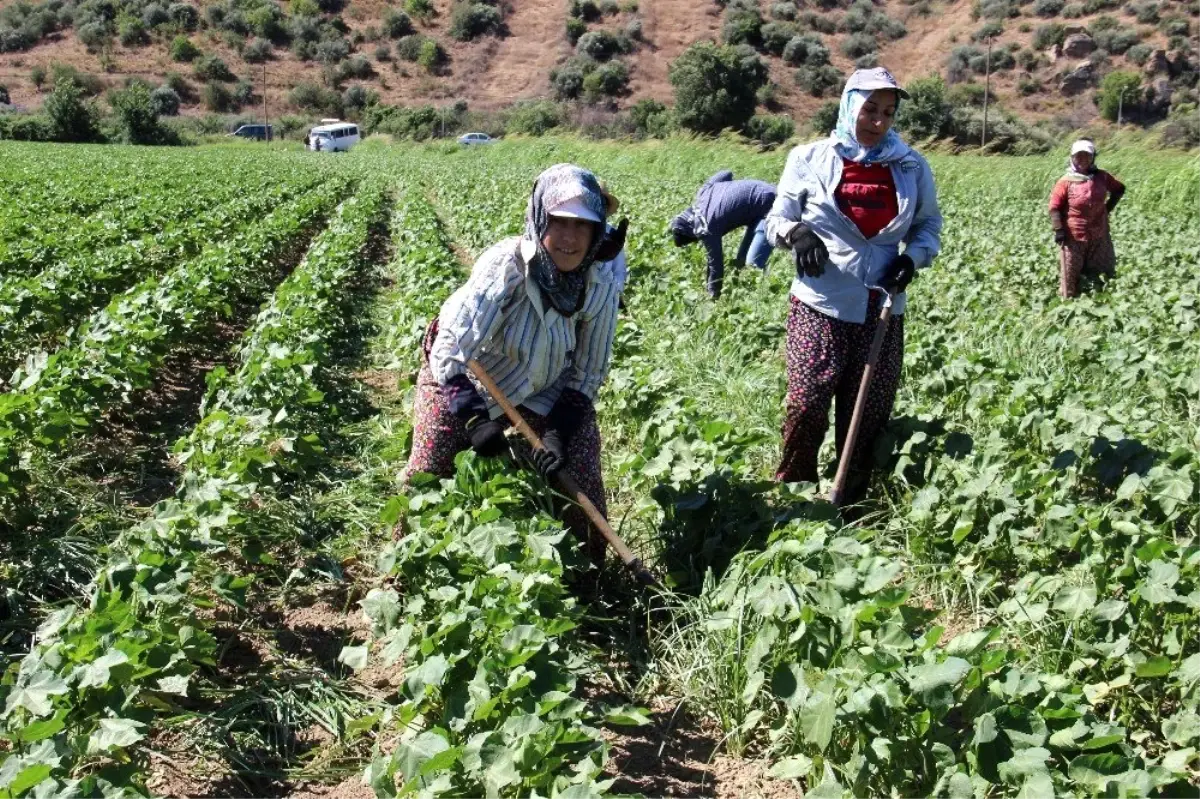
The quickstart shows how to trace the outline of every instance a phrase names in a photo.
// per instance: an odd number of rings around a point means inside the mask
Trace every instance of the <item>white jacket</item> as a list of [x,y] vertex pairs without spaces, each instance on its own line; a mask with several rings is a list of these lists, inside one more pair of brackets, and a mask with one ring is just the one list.
[[[857,323],[865,323],[870,287],[879,285],[890,262],[903,250],[919,269],[929,266],[940,250],[941,217],[932,172],[926,160],[910,148],[889,166],[897,189],[899,214],[879,234],[868,240],[838,206],[835,192],[842,178],[843,160],[834,148],[834,138],[795,147],[789,155],[778,187],[776,200],[766,220],[768,238],[777,248],[788,249],[786,238],[796,225],[803,223],[822,239],[829,252],[829,261],[821,277],[798,277],[792,282],[791,294],[816,310],[834,318]],[[899,294],[893,305],[893,314],[903,314],[906,295]]]

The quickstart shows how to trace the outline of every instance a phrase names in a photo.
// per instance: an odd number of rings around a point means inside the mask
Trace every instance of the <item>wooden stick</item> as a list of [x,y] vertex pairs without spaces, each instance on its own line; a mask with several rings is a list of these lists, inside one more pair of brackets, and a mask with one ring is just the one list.
[[[629,549],[571,475],[565,469],[557,472],[554,477],[566,494],[580,506],[591,523],[601,534],[627,567],[631,569],[639,581],[647,585],[658,586],[657,582],[637,556]],[[543,447],[541,440],[479,362],[472,358],[466,365],[501,408],[515,428],[534,449]]]
[[833,487],[828,500],[836,506],[841,507],[852,456],[858,438],[868,396],[878,359],[887,330],[892,310],[893,296],[888,292],[881,311],[869,352],[868,359],[863,374],[846,440],[839,460],[839,464]]

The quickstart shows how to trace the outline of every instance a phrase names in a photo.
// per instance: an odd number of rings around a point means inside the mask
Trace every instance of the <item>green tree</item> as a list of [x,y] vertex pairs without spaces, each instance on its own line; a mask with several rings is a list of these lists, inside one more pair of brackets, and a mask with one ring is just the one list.
[[681,126],[694,131],[715,134],[726,128],[741,129],[753,115],[757,101],[756,92],[768,81],[768,72],[764,63],[751,48],[743,46],[718,46],[710,42],[699,42],[691,46],[670,65],[669,78],[674,90],[676,117]]
[[162,137],[158,119],[158,114],[148,87],[143,82],[135,82],[126,88],[113,93],[110,100],[113,109],[120,123],[122,139],[125,143],[146,145],[159,143]]
[[952,107],[947,98],[947,87],[942,77],[936,75],[913,80],[905,87],[910,96],[907,100],[901,102],[896,121],[897,127],[911,138],[919,140],[946,135],[951,122]]
[[55,140],[65,142],[84,142],[95,141],[98,137],[95,114],[93,109],[83,98],[83,91],[75,81],[67,78],[59,78],[44,105],[44,111],[50,122],[50,133]]
[[1143,97],[1141,78],[1137,73],[1121,71],[1113,71],[1103,78],[1098,95],[1098,103],[1101,116],[1110,121],[1117,121],[1119,111],[1124,118],[1138,115],[1141,110],[1141,101]]

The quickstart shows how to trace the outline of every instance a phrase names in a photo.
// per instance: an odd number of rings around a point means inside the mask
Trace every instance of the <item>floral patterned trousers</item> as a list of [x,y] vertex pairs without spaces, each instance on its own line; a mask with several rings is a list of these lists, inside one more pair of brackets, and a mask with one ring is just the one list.
[[1060,247],[1060,295],[1064,300],[1080,296],[1082,278],[1086,277],[1094,279],[1100,276],[1110,279],[1115,275],[1115,253],[1110,235],[1106,233],[1088,241],[1072,240]]
[[[830,406],[836,401],[836,444],[840,458],[882,304],[882,293],[872,292],[864,325],[840,320],[822,314],[792,296],[787,326],[786,354],[787,368],[786,413],[782,429],[783,454],[775,479],[785,482],[818,482],[817,457],[828,428]],[[890,320],[868,396],[845,493],[846,504],[855,504],[864,498],[869,481],[873,446],[877,437],[890,416],[900,378],[903,352],[903,316],[893,316]]]
[[[423,471],[444,478],[453,475],[455,455],[471,446],[464,422],[452,413],[428,364],[424,363],[418,376],[414,408],[412,452],[402,479],[406,482],[408,475]],[[608,516],[601,467],[601,441],[594,410],[589,410],[583,422],[566,443],[566,470],[571,474],[587,496],[602,514]],[[603,564],[605,555],[605,541],[599,532],[592,528],[582,510],[573,503],[563,511],[564,524],[586,547],[586,555],[597,568]],[[520,411],[529,425],[540,436],[545,433],[548,424],[545,417],[522,407]]]

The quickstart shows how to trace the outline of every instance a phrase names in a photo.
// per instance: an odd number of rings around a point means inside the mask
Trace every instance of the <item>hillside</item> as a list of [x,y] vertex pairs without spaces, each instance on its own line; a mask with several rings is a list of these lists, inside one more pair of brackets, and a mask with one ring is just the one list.
[[[1063,0],[882,0],[731,0],[727,6],[704,0],[497,0],[494,7],[478,0],[290,0],[225,0],[195,3],[146,0],[23,0],[0,8],[0,80],[17,108],[37,109],[52,85],[55,64],[95,76],[93,92],[139,78],[156,85],[168,79],[181,96],[181,114],[227,111],[260,114],[265,87],[268,114],[341,112],[351,116],[371,91],[387,104],[446,106],[463,100],[471,110],[497,110],[524,99],[576,95],[607,110],[627,108],[643,97],[670,103],[669,64],[692,43],[706,39],[751,43],[768,63],[773,87],[763,104],[803,121],[837,94],[840,78],[856,64],[886,64],[902,81],[937,73],[955,85],[959,105],[980,102],[987,36],[992,40],[993,97],[1004,109],[1028,121],[1058,119],[1068,128],[1096,118],[1095,89],[1104,74],[1116,68],[1143,74],[1142,104],[1162,116],[1168,107],[1195,96],[1195,45],[1197,4],[1175,0],[1089,0],[1064,4]],[[459,18],[484,7],[484,34],[463,42]],[[214,56],[229,69],[222,76],[204,71]],[[581,36],[593,57],[581,59],[572,43]],[[180,37],[193,52],[181,59]],[[569,74],[552,84],[556,69]]]

